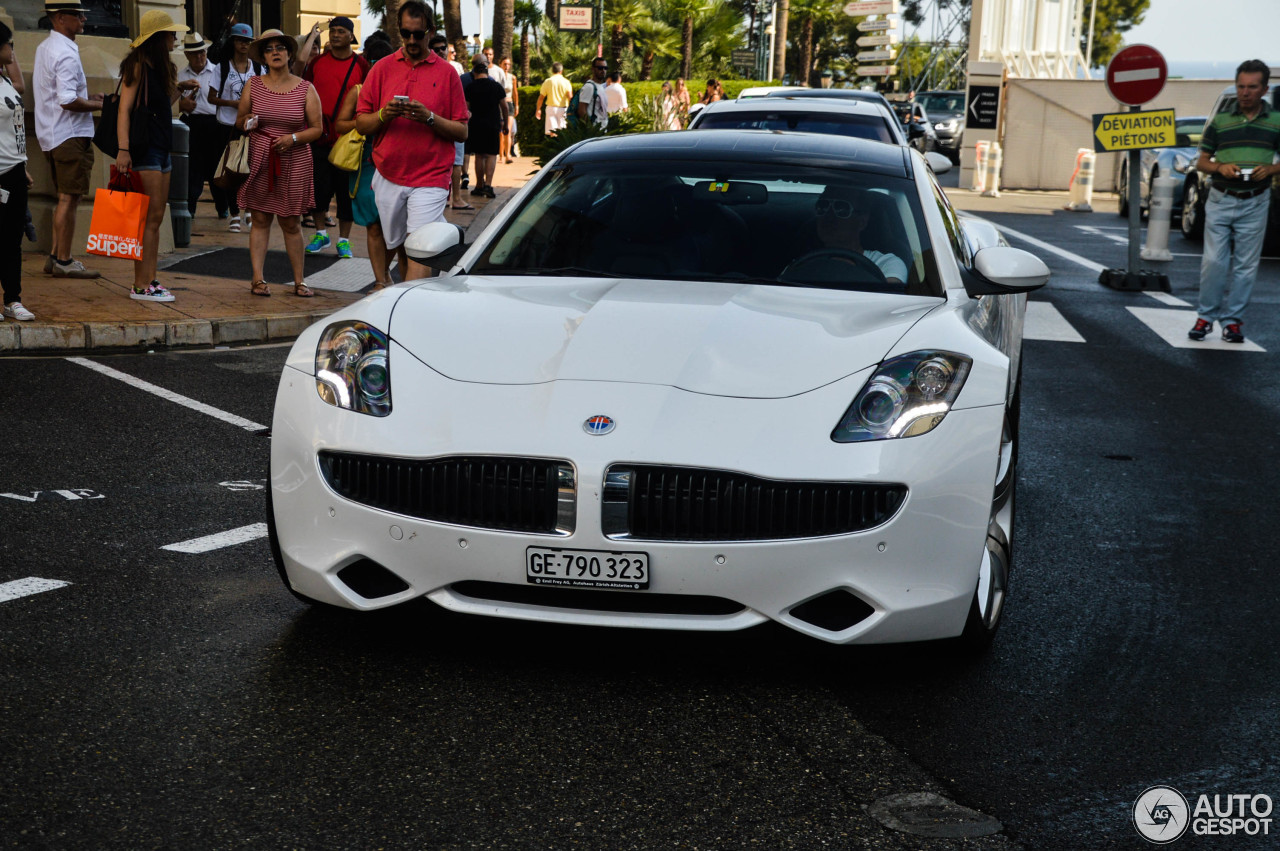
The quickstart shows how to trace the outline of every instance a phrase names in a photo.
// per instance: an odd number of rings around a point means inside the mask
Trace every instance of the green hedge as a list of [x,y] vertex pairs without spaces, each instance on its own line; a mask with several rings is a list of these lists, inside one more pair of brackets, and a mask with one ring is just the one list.
[[[532,154],[540,144],[543,137],[544,121],[534,118],[540,86],[523,86],[518,89],[520,112],[518,119],[517,139],[523,156]],[[662,81],[623,82],[631,109],[635,110],[640,102],[647,98],[656,100],[661,93]],[[722,83],[727,98],[734,99],[743,89],[756,86],[781,85],[776,81],[727,80]],[[699,81],[697,89],[690,89],[691,102],[696,102],[705,89],[705,81]],[[574,81],[575,92],[581,84]]]

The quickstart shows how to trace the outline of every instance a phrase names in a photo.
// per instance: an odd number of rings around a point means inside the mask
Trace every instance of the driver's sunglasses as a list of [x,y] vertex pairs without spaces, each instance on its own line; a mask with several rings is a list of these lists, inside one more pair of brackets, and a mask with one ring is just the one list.
[[818,216],[824,216],[832,213],[839,218],[846,219],[851,217],[854,209],[853,205],[850,201],[838,199],[827,199],[819,198],[815,205],[815,210]]
[[399,32],[403,40],[421,40],[426,38],[429,33],[425,30],[412,30],[404,28],[400,28]]

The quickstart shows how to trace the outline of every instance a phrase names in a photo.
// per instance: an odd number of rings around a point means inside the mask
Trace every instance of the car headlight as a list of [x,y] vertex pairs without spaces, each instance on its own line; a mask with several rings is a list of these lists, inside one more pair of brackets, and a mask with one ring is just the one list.
[[950,410],[971,368],[972,360],[964,355],[938,351],[919,351],[889,359],[882,363],[857,395],[831,435],[832,440],[842,443],[868,441],[922,435],[934,429]]
[[1174,160],[1173,167],[1176,172],[1184,174],[1188,172],[1193,164],[1191,158],[1181,154],[1176,154]]
[[957,120],[947,120],[938,122],[934,125],[935,130],[954,131],[957,127]]
[[323,400],[338,407],[375,416],[387,416],[391,411],[391,401],[387,335],[366,323],[346,321],[330,325],[323,333],[316,350],[315,371],[317,391]]

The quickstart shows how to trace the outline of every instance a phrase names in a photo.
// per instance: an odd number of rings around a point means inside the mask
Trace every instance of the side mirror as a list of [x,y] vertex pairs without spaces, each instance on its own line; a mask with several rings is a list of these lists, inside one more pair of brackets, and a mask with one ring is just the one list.
[[924,136],[927,134],[919,122],[913,120],[908,125],[908,139],[916,139]]
[[926,161],[935,175],[940,175],[949,171],[953,166],[950,158],[945,155],[932,151],[924,154]]
[[1044,286],[1050,277],[1050,270],[1042,260],[1026,251],[1006,246],[992,246],[978,251],[973,258],[973,270],[964,270],[965,288],[970,296],[1025,293]]
[[408,236],[405,242],[405,251],[410,258],[436,269],[449,269],[463,255],[469,246],[464,241],[464,232],[459,226],[444,222],[434,222],[424,226]]

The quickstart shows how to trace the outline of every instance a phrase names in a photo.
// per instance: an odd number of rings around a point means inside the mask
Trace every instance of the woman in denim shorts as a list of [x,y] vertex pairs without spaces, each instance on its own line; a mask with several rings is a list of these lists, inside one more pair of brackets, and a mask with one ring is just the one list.
[[[188,30],[187,26],[175,23],[164,11],[152,10],[142,15],[140,36],[131,43],[131,50],[120,65],[122,81],[117,129],[119,150],[115,165],[119,173],[136,172],[149,201],[142,243],[142,259],[134,261],[134,280],[130,298],[143,301],[170,302],[175,297],[156,280],[159,235],[169,194],[172,166],[172,105],[181,91],[199,88],[198,80],[177,83],[177,70],[170,58],[178,34]],[[146,132],[135,131],[132,137],[146,148],[142,150],[131,150],[131,125],[134,120],[146,122]]]

